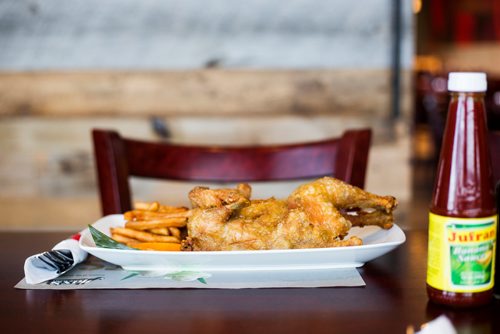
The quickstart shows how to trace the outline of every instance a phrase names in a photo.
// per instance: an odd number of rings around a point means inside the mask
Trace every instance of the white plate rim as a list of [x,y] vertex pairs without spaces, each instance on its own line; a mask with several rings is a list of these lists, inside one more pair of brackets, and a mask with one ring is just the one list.
[[[336,253],[349,252],[360,250],[366,250],[384,247],[398,246],[402,244],[406,241],[406,236],[402,229],[395,223],[391,229],[395,229],[391,232],[396,235],[397,239],[393,241],[371,244],[366,244],[358,246],[339,247],[319,248],[286,249],[266,250],[246,250],[224,251],[197,251],[193,252],[189,251],[171,251],[165,252],[141,250],[127,250],[111,249],[94,246],[88,246],[83,244],[88,237],[93,241],[88,227],[81,233],[81,237],[79,241],[80,248],[90,253],[94,250],[105,253],[116,253],[134,255],[153,255],[157,256],[162,253],[179,256],[191,256],[195,254],[198,256],[231,255],[274,254],[293,254],[294,252],[303,253],[321,253],[325,252],[329,253],[333,251]],[[124,223],[123,215],[110,215],[102,218],[92,224],[91,225],[107,235],[110,233],[94,226],[100,222],[121,216]]]

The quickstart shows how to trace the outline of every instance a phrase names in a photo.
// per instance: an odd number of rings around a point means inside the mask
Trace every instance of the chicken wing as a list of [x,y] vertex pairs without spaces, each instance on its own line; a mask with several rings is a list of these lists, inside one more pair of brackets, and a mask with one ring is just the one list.
[[234,189],[214,189],[212,190],[207,187],[196,187],[190,191],[189,196],[193,208],[206,208],[226,206],[232,209],[236,209],[249,204],[251,193],[251,187],[247,184],[240,184]]
[[324,177],[313,182],[307,183],[298,187],[288,198],[288,203],[290,208],[300,208],[307,213],[309,220],[312,224],[327,224],[334,230],[338,237],[342,238],[346,235],[353,224],[358,226],[371,225],[378,225],[384,228],[392,228],[393,220],[392,210],[397,206],[397,202],[395,198],[391,196],[380,196],[372,194],[361,189],[331,177]]

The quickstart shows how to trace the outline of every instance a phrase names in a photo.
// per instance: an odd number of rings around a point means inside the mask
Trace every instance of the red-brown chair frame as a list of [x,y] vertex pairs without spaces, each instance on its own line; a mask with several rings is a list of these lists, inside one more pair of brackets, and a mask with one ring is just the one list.
[[116,131],[94,129],[92,132],[102,211],[103,215],[122,213],[131,209],[131,193],[128,177],[134,176],[173,180],[223,182],[241,182],[304,179],[325,176],[332,176],[359,187],[364,187],[371,136],[371,129],[366,129],[346,131],[341,137],[315,142],[287,145],[251,146],[240,147],[230,146],[194,146],[136,140],[121,137]]

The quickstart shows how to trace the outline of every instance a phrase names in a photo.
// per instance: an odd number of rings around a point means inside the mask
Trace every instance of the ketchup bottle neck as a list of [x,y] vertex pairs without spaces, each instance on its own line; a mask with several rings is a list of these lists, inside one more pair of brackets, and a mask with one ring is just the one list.
[[484,105],[484,93],[472,93],[460,92],[451,94],[451,97],[436,178],[433,198],[430,211],[441,215],[461,217],[482,217],[494,214],[495,210],[493,186],[493,178],[487,136],[486,115]]

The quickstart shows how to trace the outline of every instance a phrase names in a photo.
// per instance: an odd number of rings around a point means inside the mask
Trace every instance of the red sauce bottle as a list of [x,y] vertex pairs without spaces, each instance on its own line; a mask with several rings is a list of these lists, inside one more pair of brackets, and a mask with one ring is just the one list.
[[486,88],[486,75],[482,73],[449,73],[448,90],[452,93],[442,145],[429,217],[429,236],[427,278],[427,292],[430,300],[435,303],[459,307],[469,307],[483,305],[491,301],[494,282],[497,217],[494,193],[494,182],[489,152],[484,95]]

